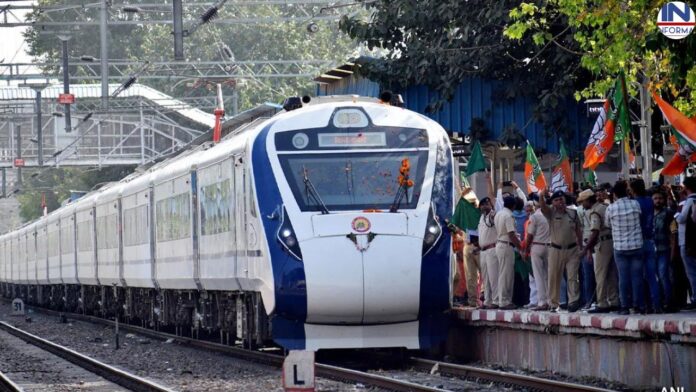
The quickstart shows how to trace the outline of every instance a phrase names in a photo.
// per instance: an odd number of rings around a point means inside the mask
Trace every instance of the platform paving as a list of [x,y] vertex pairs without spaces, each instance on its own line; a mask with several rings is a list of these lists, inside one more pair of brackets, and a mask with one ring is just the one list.
[[577,332],[592,334],[612,336],[632,336],[637,337],[641,334],[650,336],[661,335],[672,335],[676,338],[696,342],[696,311],[684,311],[676,313],[644,315],[621,315],[614,313],[591,314],[579,312],[571,313],[559,313],[532,311],[524,309],[510,310],[486,310],[462,307],[454,309],[456,318],[463,321],[474,325],[496,323],[508,324],[509,327],[525,327],[558,328],[570,333]]

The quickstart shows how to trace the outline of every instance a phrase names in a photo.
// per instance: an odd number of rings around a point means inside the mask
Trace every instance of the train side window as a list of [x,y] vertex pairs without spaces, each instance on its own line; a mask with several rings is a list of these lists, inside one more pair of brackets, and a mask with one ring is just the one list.
[[69,226],[61,227],[61,232],[60,236],[61,240],[61,254],[68,254],[73,253],[74,249],[73,230]]
[[88,220],[78,224],[78,251],[83,252],[92,250],[92,238],[93,224],[92,220]]
[[230,178],[225,180],[212,184],[201,187],[199,195],[201,230],[202,235],[211,235],[230,231],[232,226],[231,219],[233,199],[232,196],[232,187]]
[[190,207],[190,197],[189,193],[182,193],[156,202],[156,237],[158,242],[163,242],[181,239],[190,237],[190,224],[191,220]]
[[124,246],[130,246],[139,245],[148,243],[148,214],[147,205],[142,205],[124,210],[123,214],[124,218]]

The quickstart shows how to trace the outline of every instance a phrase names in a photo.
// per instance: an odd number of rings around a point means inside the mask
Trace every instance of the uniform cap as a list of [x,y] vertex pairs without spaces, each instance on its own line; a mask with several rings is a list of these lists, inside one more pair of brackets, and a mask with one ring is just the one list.
[[558,190],[554,192],[553,193],[550,199],[553,200],[557,198],[564,197],[565,197],[565,193],[563,192],[564,191]]
[[577,202],[580,203],[584,201],[593,196],[594,196],[594,192],[590,189],[588,189],[581,192],[580,193],[577,198]]

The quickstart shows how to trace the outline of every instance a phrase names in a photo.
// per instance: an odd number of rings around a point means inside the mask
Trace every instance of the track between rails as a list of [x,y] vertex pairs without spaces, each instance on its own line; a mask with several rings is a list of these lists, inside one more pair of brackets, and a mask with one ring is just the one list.
[[0,321],[0,329],[1,329],[41,349],[51,353],[116,384],[133,391],[142,392],[172,392],[172,390],[154,382],[129,373],[106,364],[67,348],[21,330],[5,322]]
[[475,380],[484,380],[508,386],[525,388],[529,390],[555,392],[566,392],[570,391],[579,392],[608,392],[612,390],[590,386],[553,380],[507,372],[449,363],[412,357],[409,361],[413,367],[423,371],[430,371],[437,366],[437,370],[440,374]]
[[[453,377],[474,380],[478,379],[503,385],[524,388],[528,390],[548,391],[606,392],[610,390],[600,388],[499,371],[412,357],[408,363],[416,369],[429,372],[436,364],[440,374]],[[119,323],[120,329],[160,340],[172,340],[189,346],[221,353],[242,359],[275,367],[281,368],[284,358],[279,355],[265,352],[249,350],[208,341],[174,335],[128,324]],[[340,381],[363,384],[367,386],[376,387],[399,392],[443,392],[447,390],[365,372],[331,365],[317,363],[315,367],[316,376]],[[57,316],[64,315],[69,318],[98,324],[114,326],[116,322],[96,317],[73,313],[64,313],[46,309],[33,307],[40,312]]]

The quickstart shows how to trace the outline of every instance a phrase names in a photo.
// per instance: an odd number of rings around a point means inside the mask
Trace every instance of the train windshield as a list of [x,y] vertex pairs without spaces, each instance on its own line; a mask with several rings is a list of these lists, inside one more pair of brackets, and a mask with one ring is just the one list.
[[279,154],[282,168],[294,195],[302,211],[321,211],[324,207],[317,201],[317,195],[329,211],[344,210],[364,210],[368,209],[387,210],[392,206],[400,186],[400,170],[405,161],[410,168],[408,177],[412,182],[400,203],[400,209],[412,209],[416,207],[421,193],[427,159],[428,151],[395,151],[389,152],[314,153],[306,154]]

